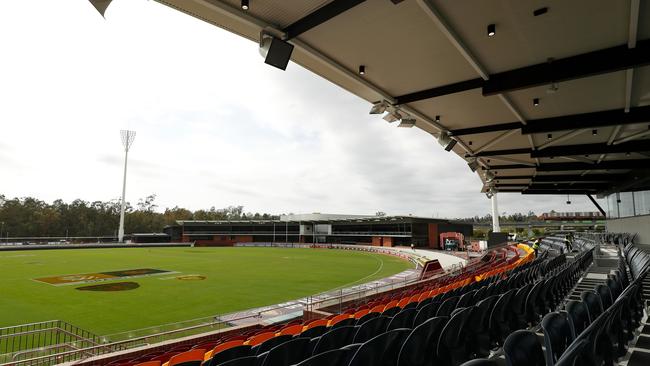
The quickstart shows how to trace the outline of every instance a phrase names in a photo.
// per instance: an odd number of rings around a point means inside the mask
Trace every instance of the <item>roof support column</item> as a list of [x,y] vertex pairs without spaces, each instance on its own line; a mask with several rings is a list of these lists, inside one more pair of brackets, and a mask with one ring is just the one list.
[[499,217],[497,199],[497,192],[496,192],[491,196],[492,214],[493,228],[493,232],[500,232]]

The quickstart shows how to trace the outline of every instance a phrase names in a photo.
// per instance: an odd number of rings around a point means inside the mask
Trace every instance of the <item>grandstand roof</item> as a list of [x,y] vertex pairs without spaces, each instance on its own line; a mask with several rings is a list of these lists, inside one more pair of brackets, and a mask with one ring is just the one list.
[[[371,103],[386,101],[390,111],[396,108],[416,119],[416,127],[435,136],[446,135],[458,141],[452,150],[470,163],[476,159],[484,190],[530,194],[594,194],[650,188],[650,66],[650,3],[637,1],[547,0],[542,2],[529,0],[492,1],[390,0],[286,0],[250,1],[250,10],[242,11],[239,0],[156,0],[173,8],[257,42],[263,30],[285,39],[294,46],[293,61]],[[490,24],[495,27],[493,36],[487,36]],[[358,73],[363,64],[365,74]]]
[[175,222],[179,225],[190,225],[213,224],[270,224],[275,223],[279,225],[283,225],[287,223],[321,223],[325,224],[330,223],[371,223],[394,222],[410,222],[417,221],[438,222],[443,223],[450,222],[453,220],[443,219],[439,219],[427,217],[403,216],[376,216],[372,217],[342,218],[327,218],[312,220],[260,220],[256,219],[246,220],[178,220]]

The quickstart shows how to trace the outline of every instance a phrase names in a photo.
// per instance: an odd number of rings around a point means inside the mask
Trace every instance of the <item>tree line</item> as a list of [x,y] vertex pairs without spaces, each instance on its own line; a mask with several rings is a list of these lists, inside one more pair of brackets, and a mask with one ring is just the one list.
[[[10,198],[0,195],[0,237],[73,237],[116,236],[119,223],[120,209],[120,199],[90,202],[78,199],[69,203],[59,199],[49,203],[32,197]],[[227,220],[250,219],[271,219],[279,217],[264,213],[244,213],[244,206],[230,206],[218,209],[214,207],[193,211],[178,206],[159,212],[155,203],[156,195],[150,195],[141,199],[134,206],[127,202],[125,212],[125,233],[142,233],[161,232],[166,225],[172,225],[178,220]]]

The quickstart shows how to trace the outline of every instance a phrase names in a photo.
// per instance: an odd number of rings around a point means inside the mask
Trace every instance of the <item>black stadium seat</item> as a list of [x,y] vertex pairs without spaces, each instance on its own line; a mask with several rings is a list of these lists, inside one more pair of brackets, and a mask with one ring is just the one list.
[[597,318],[603,313],[603,309],[602,302],[599,296],[595,292],[591,291],[583,291],[580,296],[582,301],[586,304],[589,314],[589,316],[592,322]]
[[610,288],[606,285],[602,284],[596,286],[595,291],[600,297],[602,303],[603,309],[608,309],[613,303],[612,295],[611,292]]
[[472,356],[477,357],[485,357],[489,356],[490,350],[490,334],[489,321],[492,310],[499,296],[491,296],[480,301],[476,304],[468,321],[468,344],[470,347]]
[[309,357],[308,350],[309,352],[309,346],[310,338],[296,338],[281,344],[271,349],[261,365],[264,366],[288,366],[299,362]]
[[540,344],[536,334],[533,332],[525,330],[517,330],[508,336],[504,344],[503,348],[506,359],[506,366],[546,366],[545,361],[541,344]]
[[294,337],[290,335],[280,335],[269,339],[258,345],[253,347],[253,352],[257,355],[261,354],[283,343],[290,341]]
[[399,353],[404,341],[412,330],[408,329],[396,329],[381,334],[367,341],[360,346],[350,361],[349,366],[366,366],[370,365],[377,366],[395,366]]
[[457,310],[442,330],[438,342],[437,351],[438,357],[442,359],[444,364],[457,365],[469,359],[469,354],[470,348],[466,341],[466,336],[467,332],[466,325],[468,319],[475,307],[468,307]]
[[575,300],[571,300],[567,302],[566,307],[567,315],[571,329],[573,338],[575,338],[590,325],[590,321],[589,315],[587,307],[583,302]]
[[246,356],[248,357],[244,357],[233,359],[229,361],[220,364],[217,366],[260,366],[262,361],[261,362],[259,357],[257,356]]
[[323,334],[327,331],[330,330],[325,326],[316,326],[302,332],[299,336],[302,337],[312,338],[321,336]]
[[204,363],[204,366],[216,366],[228,361],[238,358],[250,356],[255,356],[250,346],[246,345],[238,346],[224,350],[213,355],[209,361]]
[[438,364],[438,360],[436,356],[436,349],[440,334],[448,319],[447,317],[434,317],[427,320],[413,329],[405,341],[400,351],[397,366],[412,366]]
[[544,341],[546,358],[548,366],[553,366],[572,342],[573,338],[570,326],[565,313],[553,312],[546,315],[543,319],[541,324],[544,335]]
[[466,362],[461,365],[462,366],[499,366],[499,364],[495,361],[487,359],[475,359]]
[[442,302],[437,310],[436,315],[437,316],[450,316],[453,311],[456,307],[456,305],[459,299],[458,297],[450,297]]
[[496,302],[490,315],[490,320],[489,320],[491,335],[491,342],[495,345],[502,346],[505,339],[510,332],[510,322],[507,316],[511,315],[511,311],[509,307],[510,302],[516,290],[509,290],[509,291],[501,295]]
[[402,328],[413,328],[413,323],[415,316],[417,312],[415,309],[405,309],[400,312],[394,316],[388,325],[387,330],[390,330]]
[[352,352],[347,349],[335,349],[325,352],[321,353],[304,360],[295,366],[326,366],[347,365]]
[[333,329],[328,332],[324,333],[316,344],[313,351],[313,355],[342,347],[348,344],[352,343],[355,333],[356,335],[357,328],[353,326],[346,326],[334,329]]
[[360,325],[369,320],[377,317],[381,315],[381,313],[374,312],[370,312],[370,313],[364,315],[358,319],[357,320],[355,323],[356,325]]
[[388,325],[392,318],[384,316],[380,316],[375,318],[371,319],[357,327],[357,330],[354,337],[353,342],[356,343],[362,343],[372,338],[385,331]]

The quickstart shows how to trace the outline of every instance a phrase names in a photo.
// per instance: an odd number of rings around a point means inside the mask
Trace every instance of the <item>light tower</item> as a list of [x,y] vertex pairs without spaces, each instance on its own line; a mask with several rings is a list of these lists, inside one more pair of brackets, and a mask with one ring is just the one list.
[[118,235],[118,242],[122,243],[124,235],[124,227],[125,205],[125,194],[126,184],[127,166],[128,152],[135,138],[136,132],[127,130],[122,130],[120,131],[122,143],[124,147],[125,151],[124,169],[123,182],[123,187],[122,191],[121,204],[120,219]]

